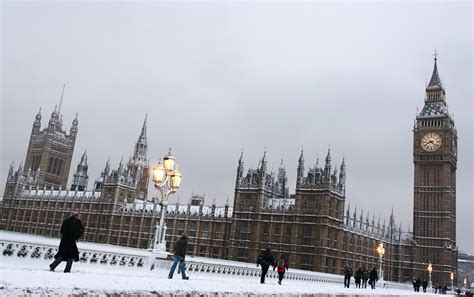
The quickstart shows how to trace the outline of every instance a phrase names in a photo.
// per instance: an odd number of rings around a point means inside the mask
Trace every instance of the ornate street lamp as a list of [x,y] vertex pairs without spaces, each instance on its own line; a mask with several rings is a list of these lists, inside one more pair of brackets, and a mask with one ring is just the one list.
[[385,252],[385,249],[383,245],[383,242],[380,242],[376,249],[377,253],[379,254],[380,264],[379,270],[380,278],[382,282],[382,287],[385,287],[383,275],[382,263],[382,259]]
[[467,277],[465,277],[463,282],[464,284],[464,288],[467,289],[468,288],[467,285]]
[[180,186],[182,177],[178,165],[174,169],[175,159],[171,153],[171,147],[169,152],[156,166],[152,167],[152,178],[155,188],[159,190],[161,194],[161,199],[158,204],[161,206],[159,226],[156,227],[153,245],[153,250],[157,250],[166,251],[166,242],[165,238],[166,234],[165,217],[166,210],[168,203],[168,196],[175,193]]
[[430,288],[432,288],[432,282],[431,277],[432,269],[432,265],[433,264],[429,263],[427,269],[429,273],[429,277],[428,286]]

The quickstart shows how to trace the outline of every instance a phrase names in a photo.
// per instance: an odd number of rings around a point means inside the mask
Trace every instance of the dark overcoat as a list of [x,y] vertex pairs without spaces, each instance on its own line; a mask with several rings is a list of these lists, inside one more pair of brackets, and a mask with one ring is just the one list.
[[79,219],[72,215],[71,217],[63,221],[60,231],[62,236],[57,254],[55,256],[56,259],[62,256],[64,261],[70,259],[74,259],[75,262],[79,261],[79,254],[76,242],[82,235],[84,231],[84,227],[82,223]]
[[261,265],[262,267],[264,266],[269,267],[269,266],[274,264],[275,261],[270,249],[267,248],[267,249],[262,252],[259,257],[257,261],[257,264]]
[[175,248],[174,255],[183,257],[184,258],[185,258],[187,250],[187,240],[182,237],[181,238],[177,240],[175,244]]

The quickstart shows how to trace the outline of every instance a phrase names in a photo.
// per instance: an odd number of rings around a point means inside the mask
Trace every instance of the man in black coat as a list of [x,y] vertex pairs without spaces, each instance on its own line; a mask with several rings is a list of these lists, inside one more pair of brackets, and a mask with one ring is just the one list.
[[371,271],[369,275],[369,284],[370,284],[372,289],[375,289],[376,282],[378,281],[378,275],[376,271],[375,266]]
[[181,237],[176,241],[174,249],[174,261],[171,267],[168,277],[169,279],[173,278],[173,275],[177,265],[179,264],[178,271],[181,275],[183,280],[187,280],[190,278],[186,276],[185,269],[185,258],[187,250],[187,236],[184,232]]
[[273,265],[275,261],[273,256],[270,250],[271,249],[267,247],[260,255],[257,261],[257,268],[260,264],[262,269],[261,277],[261,281],[260,279],[261,284],[265,284],[265,278],[268,271],[270,265]]
[[50,271],[54,271],[54,270],[62,261],[66,261],[66,267],[64,271],[65,273],[69,273],[71,269],[73,261],[79,261],[79,254],[76,242],[82,235],[84,232],[84,227],[82,223],[79,218],[79,213],[75,212],[68,219],[64,220],[61,227],[60,232],[62,236],[57,254],[55,256],[55,261],[49,265]]
[[344,288],[349,288],[350,286],[350,280],[353,274],[353,271],[351,267],[347,266],[346,266],[343,271],[344,277]]

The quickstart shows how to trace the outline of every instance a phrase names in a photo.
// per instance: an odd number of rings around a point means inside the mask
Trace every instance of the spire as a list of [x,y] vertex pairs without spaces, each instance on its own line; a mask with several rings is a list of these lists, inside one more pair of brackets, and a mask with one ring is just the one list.
[[325,182],[331,182],[331,161],[330,148],[328,148],[328,152],[325,160],[324,175]]
[[146,114],[142,128],[141,135],[140,135],[141,137],[146,136],[147,124],[147,114]]
[[264,152],[263,156],[261,160],[261,168],[262,172],[266,172],[267,167],[266,152],[266,148],[264,148]]
[[80,165],[87,166],[87,148],[86,148],[81,158]]
[[38,121],[41,121],[42,116],[41,113],[41,107],[40,107],[38,112],[35,118],[37,122]]
[[428,89],[431,87],[437,87],[442,88],[441,80],[440,80],[437,67],[437,59],[438,55],[435,49],[434,58],[434,67],[432,75],[430,81],[428,85]]
[[304,175],[304,161],[303,148],[302,146],[300,156],[298,160],[297,173],[297,180],[296,182],[297,186],[302,184],[303,183]]
[[61,95],[60,100],[58,111],[58,114],[60,114],[61,107],[62,105],[64,92],[65,88],[65,84],[63,84],[63,87]]
[[331,161],[330,148],[328,148],[328,152],[326,158],[326,166],[327,166],[329,165],[330,167]]
[[133,157],[131,159],[134,163],[138,162],[144,164],[142,163],[147,163],[147,158],[148,146],[146,134],[147,126],[147,114],[146,114],[140,135],[135,145]]
[[76,113],[75,117],[72,123],[72,125],[70,129],[70,134],[71,136],[75,136],[77,135],[78,127],[78,113]]
[[244,169],[243,153],[243,149],[242,149],[238,163],[237,173],[236,180],[236,187],[238,186],[242,178]]

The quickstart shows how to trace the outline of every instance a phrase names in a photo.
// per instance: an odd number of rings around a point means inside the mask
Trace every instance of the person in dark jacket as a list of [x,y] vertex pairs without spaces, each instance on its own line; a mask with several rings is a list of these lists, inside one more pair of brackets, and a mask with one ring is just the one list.
[[415,282],[414,281],[414,286],[415,292],[419,292],[421,284],[421,282],[420,278],[417,278]]
[[356,286],[356,288],[360,288],[361,286],[362,274],[362,270],[360,267],[356,272],[354,277]]
[[54,262],[49,265],[50,271],[54,271],[54,270],[62,261],[66,261],[66,266],[64,272],[68,274],[71,270],[73,261],[79,261],[79,254],[76,242],[82,235],[84,232],[84,227],[82,223],[79,218],[79,213],[75,212],[70,217],[63,221],[60,231],[62,236],[58,250],[57,254],[53,257],[55,258]]
[[285,273],[288,269],[288,264],[286,255],[284,255],[282,254],[273,265],[273,270],[277,269],[277,271],[279,279],[278,283],[280,286]]
[[367,288],[367,282],[369,278],[369,272],[365,267],[362,272],[362,288]]
[[425,280],[422,281],[423,292],[426,293],[427,285],[428,287],[428,282]]
[[266,248],[260,255],[258,258],[257,263],[257,268],[260,264],[262,270],[261,277],[261,281],[260,279],[261,284],[265,284],[265,278],[268,271],[270,265],[273,265],[275,261],[273,256],[270,250],[270,248]]
[[185,258],[187,250],[187,235],[183,233],[181,237],[176,241],[174,249],[174,257],[173,255],[174,260],[169,273],[168,278],[171,279],[173,278],[173,275],[177,265],[179,264],[178,271],[181,275],[183,280],[188,280],[189,278],[190,277],[186,276],[185,269]]
[[347,266],[346,266],[343,271],[344,277],[344,288],[349,288],[350,286],[350,280],[353,274],[353,271],[351,267]]
[[372,289],[375,289],[375,285],[378,280],[378,275],[376,271],[375,266],[371,271],[369,275],[369,284],[370,284]]

